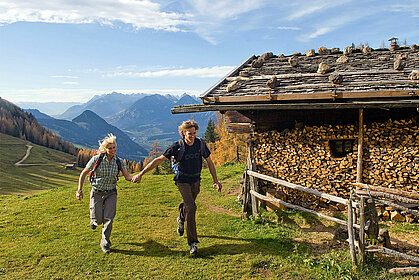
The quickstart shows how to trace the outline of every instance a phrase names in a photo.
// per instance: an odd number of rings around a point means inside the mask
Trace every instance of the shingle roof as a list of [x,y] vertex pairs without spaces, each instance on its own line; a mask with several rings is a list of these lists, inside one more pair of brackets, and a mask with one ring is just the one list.
[[258,57],[252,56],[240,65],[201,96],[205,103],[271,102],[287,100],[326,100],[378,98],[391,98],[416,99],[419,95],[419,46],[399,47],[393,45],[388,49],[380,49],[374,50],[369,47],[359,48],[348,47],[343,50],[320,48],[316,51],[310,50],[303,54],[298,53],[291,56],[275,55],[269,52]]

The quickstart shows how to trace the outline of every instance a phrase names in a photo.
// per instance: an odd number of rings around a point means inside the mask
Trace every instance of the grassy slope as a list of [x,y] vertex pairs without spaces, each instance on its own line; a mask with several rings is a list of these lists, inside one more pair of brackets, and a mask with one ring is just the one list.
[[[70,184],[74,184],[74,180],[80,171],[74,170],[66,170],[61,163],[71,162],[75,162],[75,157],[71,155],[34,144],[28,142],[11,136],[0,133],[0,194],[17,193],[32,193],[44,189],[48,189]],[[18,161],[25,155],[27,148],[25,145],[29,143],[33,146],[30,156],[22,163],[26,164],[35,163],[48,164],[50,165],[30,166],[23,166],[17,167],[13,164]]]
[[[313,249],[313,241],[319,232],[303,231],[303,226],[313,227],[325,223],[312,216],[291,212],[283,213],[277,217],[272,213],[262,215],[289,221],[285,223],[274,223],[266,221],[242,221],[238,218],[223,213],[222,208],[240,214],[240,205],[234,201],[238,182],[244,167],[237,165],[217,169],[220,179],[225,183],[222,195],[210,189],[211,182],[208,170],[204,171],[201,192],[197,200],[198,210],[197,215],[198,233],[200,240],[198,257],[189,256],[186,237],[176,236],[176,211],[180,196],[169,175],[146,175],[140,185],[119,181],[118,208],[112,236],[113,253],[105,256],[99,249],[100,229],[93,231],[88,227],[88,197],[80,202],[75,199],[76,180],[67,186],[24,197],[19,195],[0,196],[0,204],[3,210],[0,214],[0,278],[6,279],[185,279],[348,279],[352,276],[361,279],[392,279],[374,259],[370,261],[371,269],[359,275],[351,275],[350,257],[346,247],[328,247],[324,250]],[[218,206],[218,211],[211,211],[209,206]],[[331,229],[336,225],[327,224]],[[85,193],[89,189],[86,184]]]

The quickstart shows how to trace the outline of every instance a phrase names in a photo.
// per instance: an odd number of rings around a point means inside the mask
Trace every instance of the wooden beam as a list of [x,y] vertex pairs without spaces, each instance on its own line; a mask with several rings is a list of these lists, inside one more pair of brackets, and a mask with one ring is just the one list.
[[361,196],[359,204],[359,222],[360,226],[359,233],[359,259],[361,267],[365,264],[365,231],[366,219],[365,215],[366,209],[366,198],[363,196]]
[[391,194],[408,197],[414,199],[419,199],[419,193],[409,192],[406,191],[389,188],[380,187],[367,184],[359,183],[353,183],[353,185],[357,186],[357,187],[369,190],[375,191],[379,191]]
[[419,273],[419,267],[401,267],[397,268],[393,268],[389,270],[389,273],[398,273],[402,274]]
[[419,263],[419,257],[410,255],[393,250],[383,247],[376,245],[371,245],[366,248],[367,253],[368,252],[378,252],[390,255],[401,258],[417,263]]
[[[293,73],[291,74],[265,75],[261,75],[257,76],[256,75],[249,77],[239,77],[241,76],[233,77],[227,77],[226,80],[229,81],[241,80],[246,81],[246,80],[263,79],[270,79],[274,77],[278,79],[296,78],[309,77],[325,77],[329,76],[327,75],[316,73]],[[386,70],[376,70],[354,71],[338,71],[332,72],[344,76],[359,76],[368,75],[366,76],[381,74],[379,75],[388,74],[397,74],[408,75],[413,69],[405,69],[404,71]]]
[[355,249],[354,234],[354,225],[353,215],[352,200],[352,192],[351,190],[350,200],[349,198],[348,205],[348,220],[347,224],[348,232],[348,238],[350,250],[350,253],[353,267],[355,267],[357,264]]
[[359,101],[324,103],[288,103],[282,104],[278,103],[270,104],[227,104],[229,105],[221,104],[212,104],[208,105],[204,104],[200,104],[177,106],[171,109],[172,114],[200,112],[215,111],[246,111],[251,110],[256,111],[261,110],[265,111],[274,110],[311,110],[315,109],[320,110],[348,109],[369,108],[406,108],[411,107],[415,108],[419,106],[419,99],[410,99],[412,100],[376,101]]
[[[287,207],[293,209],[309,213],[325,219],[330,220],[342,225],[347,225],[347,222],[343,220],[336,218],[317,212],[313,210],[309,209],[283,201],[277,198],[269,197],[263,195],[258,193],[251,190],[251,194],[261,200],[278,203]],[[358,225],[354,225],[355,227],[359,226]]]
[[361,107],[359,110],[359,121],[358,140],[358,144],[357,163],[357,174],[356,181],[357,183],[361,183],[362,182],[363,166],[363,131],[364,133],[363,124],[363,110]]
[[245,134],[249,134],[252,132],[251,123],[226,123],[226,130],[231,133]]
[[402,203],[413,204],[419,205],[419,200],[410,198],[407,198],[399,195],[391,194],[384,192],[375,191],[369,190],[368,191],[364,190],[356,190],[356,193],[362,195],[370,195],[376,197],[384,198],[400,202]]
[[396,90],[374,91],[357,91],[335,92],[332,90],[324,92],[312,93],[293,93],[273,94],[269,95],[269,88],[265,88],[257,90],[264,94],[234,95],[227,96],[229,95],[206,96],[212,101],[221,103],[242,102],[250,102],[273,101],[296,100],[309,100],[332,99],[332,100],[339,99],[347,99],[370,98],[385,98],[408,97],[414,97],[419,95],[419,90]]
[[348,200],[335,196],[320,192],[319,191],[308,188],[295,184],[282,180],[266,175],[258,173],[253,171],[247,170],[247,173],[251,176],[268,181],[274,183],[279,184],[283,186],[301,191],[312,194],[325,199],[346,205],[348,204]]

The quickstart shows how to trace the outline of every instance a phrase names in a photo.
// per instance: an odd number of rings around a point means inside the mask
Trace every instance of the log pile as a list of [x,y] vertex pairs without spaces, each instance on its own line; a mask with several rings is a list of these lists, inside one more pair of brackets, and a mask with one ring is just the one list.
[[[280,132],[276,131],[271,131],[259,134],[256,138],[255,158],[258,172],[277,178],[327,193],[345,198],[349,197],[350,184],[356,181],[357,144],[358,130],[356,125],[319,126],[309,127],[300,124],[294,129]],[[404,120],[393,120],[364,124],[363,174],[362,179],[363,183],[417,193],[419,180],[419,129],[417,120],[413,118]],[[269,186],[284,192],[287,196],[287,200],[297,204],[305,203],[314,208],[329,203],[297,191],[285,189],[278,186]],[[351,151],[343,157],[333,157],[329,142],[335,140],[346,140],[350,140],[352,144]],[[400,210],[380,209],[382,216],[386,215],[393,216],[395,220],[406,220],[406,216]],[[336,204],[331,206],[336,209]]]

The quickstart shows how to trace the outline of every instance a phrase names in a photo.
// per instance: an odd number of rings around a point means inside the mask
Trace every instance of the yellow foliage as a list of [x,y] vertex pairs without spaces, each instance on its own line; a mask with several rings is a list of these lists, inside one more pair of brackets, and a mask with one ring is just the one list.
[[218,114],[217,119],[217,123],[215,129],[216,134],[218,139],[215,143],[208,143],[208,147],[210,148],[211,152],[211,158],[216,166],[220,166],[227,162],[246,162],[246,137],[243,135],[231,133],[227,132],[224,119],[221,114]]

